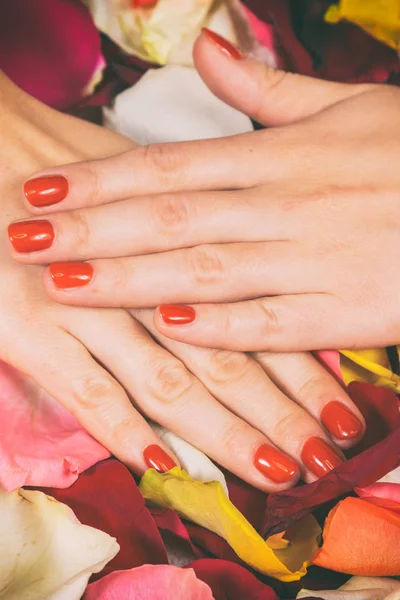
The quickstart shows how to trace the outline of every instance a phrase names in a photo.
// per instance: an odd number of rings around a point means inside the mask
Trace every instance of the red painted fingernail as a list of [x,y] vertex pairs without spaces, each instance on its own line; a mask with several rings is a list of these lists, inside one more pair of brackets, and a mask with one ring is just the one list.
[[343,463],[342,459],[325,440],[317,437],[312,437],[307,440],[302,449],[301,456],[302,461],[305,467],[317,477],[322,477],[338,466]]
[[54,263],[49,266],[49,271],[52,279],[56,287],[62,289],[81,287],[88,284],[92,278],[94,269],[90,263],[74,262],[61,262],[59,263]]
[[11,243],[16,252],[25,253],[35,252],[49,248],[52,244],[54,239],[54,229],[50,222],[46,220],[33,220],[31,221],[21,221],[10,224],[8,228],[8,235]]
[[355,438],[359,436],[363,430],[363,426],[359,419],[342,403],[338,401],[332,401],[325,406],[321,413],[321,421],[325,428],[336,438],[340,440],[346,440]]
[[143,456],[149,468],[152,468],[161,473],[167,472],[177,466],[176,462],[159,446],[154,444],[146,447],[143,453]]
[[68,180],[63,176],[56,175],[52,176],[46,176],[28,180],[24,185],[24,194],[29,203],[36,207],[41,207],[53,205],[63,200],[67,196],[69,187]]
[[191,306],[183,305],[160,305],[159,310],[160,314],[165,324],[170,325],[181,325],[188,324],[194,321],[196,315],[195,311]]
[[213,43],[226,55],[236,60],[244,60],[244,55],[238,47],[233,44],[225,38],[213,31],[207,28],[203,28],[203,32],[207,35],[208,39]]
[[264,444],[258,448],[254,457],[254,466],[266,477],[276,483],[285,483],[294,478],[294,476],[299,474],[299,467],[293,459],[271,446]]

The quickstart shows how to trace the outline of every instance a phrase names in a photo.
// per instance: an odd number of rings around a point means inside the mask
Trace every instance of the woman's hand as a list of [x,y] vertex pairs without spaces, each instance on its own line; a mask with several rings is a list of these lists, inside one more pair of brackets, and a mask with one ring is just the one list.
[[[19,243],[20,232],[41,231],[36,221],[11,225],[12,257],[26,263],[53,263],[46,272],[45,283],[49,296],[61,303],[86,306],[148,306],[195,303],[197,307],[163,306],[155,312],[155,325],[165,336],[196,345],[243,350],[298,350],[336,347],[357,348],[398,344],[400,337],[400,304],[397,297],[400,272],[400,176],[397,166],[400,156],[400,90],[386,86],[343,85],[272,71],[250,60],[237,60],[225,54],[203,33],[195,49],[196,63],[206,83],[219,96],[264,124],[276,127],[231,138],[140,148],[110,159],[83,163],[41,172],[42,178],[26,183],[27,206],[55,235],[44,249],[32,234],[28,245]],[[55,188],[64,183],[64,192]]]
[[[5,239],[0,248],[1,287],[0,292],[0,357],[31,377],[70,411],[92,435],[139,474],[149,466],[164,470],[174,466],[174,459],[149,427],[142,415],[157,421],[189,441],[232,472],[255,486],[267,491],[291,487],[301,475],[306,481],[313,481],[342,461],[341,448],[346,448],[359,441],[364,429],[363,419],[342,388],[311,355],[304,354],[283,356],[263,355],[252,357],[243,354],[201,349],[168,340],[153,328],[151,311],[138,311],[133,317],[125,310],[70,307],[57,304],[45,294],[41,282],[43,267],[22,265],[10,260]],[[19,198],[19,186],[30,172],[61,162],[100,157],[103,147],[108,154],[124,151],[133,144],[108,131],[52,111],[20,93],[4,79],[0,78],[0,128],[3,136],[0,151],[0,225],[5,228],[10,221],[27,217]],[[10,103],[1,99],[5,89],[9,89]]]

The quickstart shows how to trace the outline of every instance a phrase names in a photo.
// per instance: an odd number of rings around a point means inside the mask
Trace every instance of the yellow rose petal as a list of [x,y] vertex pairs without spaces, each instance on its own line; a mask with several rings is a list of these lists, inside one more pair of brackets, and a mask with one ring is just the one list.
[[400,50],[400,13],[399,0],[340,0],[339,4],[334,4],[329,7],[325,15],[325,20],[330,23],[336,23],[343,19],[350,21],[359,26],[372,36],[384,43],[397,50]]
[[343,377],[346,384],[347,385],[353,381],[359,381],[369,383],[376,386],[389,388],[395,392],[400,393],[400,376],[392,372],[390,366],[386,350],[384,349],[369,349],[371,350],[349,351],[341,351],[341,360],[340,364]]
[[306,570],[318,548],[317,538],[322,532],[316,520],[311,515],[300,522],[286,534],[287,540],[283,540],[281,536],[273,536],[270,543],[262,538],[229,499],[219,482],[201,482],[193,480],[186,472],[176,467],[169,472],[161,474],[152,469],[146,471],[140,483],[140,488],[144,497],[161,506],[173,509],[181,516],[217,534],[226,540],[240,558],[250,566],[258,571],[285,582],[296,581],[306,574]]

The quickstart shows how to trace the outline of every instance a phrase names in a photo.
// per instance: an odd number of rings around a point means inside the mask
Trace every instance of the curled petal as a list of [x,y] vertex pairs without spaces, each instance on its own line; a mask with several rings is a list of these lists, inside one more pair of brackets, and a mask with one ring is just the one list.
[[389,501],[376,498],[371,501],[364,499],[349,497],[339,503],[329,514],[325,524],[323,535],[323,546],[314,558],[313,563],[319,566],[344,573],[367,576],[397,576],[400,572],[400,506]]
[[255,569],[279,580],[288,582],[299,580],[306,572],[306,568],[318,548],[317,539],[320,533],[320,528],[314,517],[310,516],[296,524],[294,528],[286,533],[284,539],[281,534],[265,541],[231,502],[218,482],[203,483],[194,480],[185,472],[176,467],[167,473],[157,473],[153,468],[145,472],[140,484],[140,488],[145,498],[161,506],[175,510],[178,514],[224,538],[242,560]]

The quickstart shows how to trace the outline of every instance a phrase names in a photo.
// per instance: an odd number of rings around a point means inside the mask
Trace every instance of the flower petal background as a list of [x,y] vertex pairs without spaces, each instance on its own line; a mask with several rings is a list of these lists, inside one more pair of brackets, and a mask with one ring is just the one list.
[[0,68],[22,89],[50,106],[60,109],[66,109],[78,102],[84,95],[90,92],[90,81],[97,78],[105,63],[101,53],[100,37],[89,12],[80,0],[14,0],[10,2],[0,2]]
[[72,484],[85,469],[109,456],[109,452],[88,434],[70,413],[29,378],[0,360],[0,485],[9,492],[25,485],[66,487]]
[[0,490],[0,563],[0,597],[9,600],[27,599],[32,600],[60,600],[66,598],[70,600],[79,600],[92,573],[100,571],[108,561],[117,554],[119,547],[114,538],[100,531],[80,524],[71,510],[66,506],[38,491],[30,491],[22,489],[9,493]]
[[131,570],[117,571],[100,580],[88,586],[83,600],[127,600],[131,598],[137,600],[164,600],[168,598],[175,600],[213,600],[213,596],[208,585],[199,580],[192,569],[181,569],[177,567],[166,565],[145,565]]

